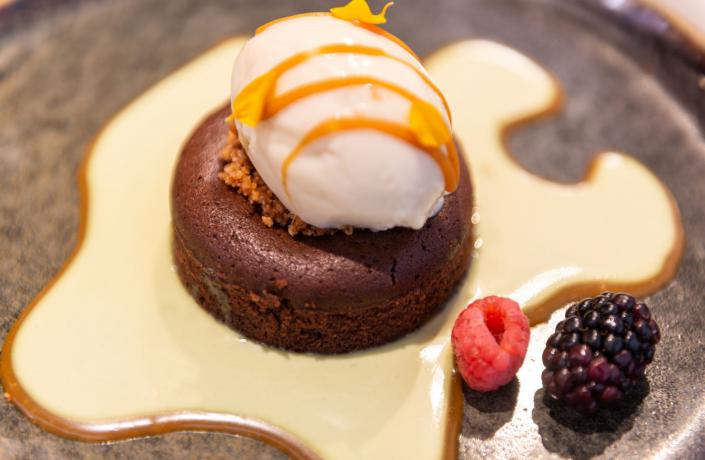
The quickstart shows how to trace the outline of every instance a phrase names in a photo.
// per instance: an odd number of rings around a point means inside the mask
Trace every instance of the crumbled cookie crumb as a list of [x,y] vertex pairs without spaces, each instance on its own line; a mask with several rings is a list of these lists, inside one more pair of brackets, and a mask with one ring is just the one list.
[[249,201],[258,211],[261,215],[262,221],[268,228],[276,225],[287,228],[288,232],[291,236],[299,235],[314,236],[328,235],[341,231],[348,235],[353,233],[353,227],[345,227],[339,230],[335,229],[323,229],[308,224],[287,209],[268,187],[257,172],[247,155],[236,133],[232,129],[228,138],[227,144],[221,153],[221,157],[225,162],[224,168],[219,174],[219,178],[235,189]]
[[288,280],[286,279],[278,278],[280,279],[275,279],[274,283],[275,287],[281,290],[282,289],[286,288],[288,285]]

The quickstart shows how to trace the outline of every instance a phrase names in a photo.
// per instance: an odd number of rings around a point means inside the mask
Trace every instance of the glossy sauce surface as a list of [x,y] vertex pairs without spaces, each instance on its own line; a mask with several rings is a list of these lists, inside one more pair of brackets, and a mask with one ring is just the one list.
[[[555,108],[561,96],[556,82],[539,66],[513,50],[488,41],[461,42],[438,52],[428,62],[428,69],[446,95],[454,113],[456,135],[472,167],[476,195],[477,253],[470,275],[443,313],[414,334],[384,347],[343,356],[316,356],[285,353],[251,343],[219,324],[196,305],[179,282],[171,266],[168,200],[171,168],[186,134],[229,93],[226,75],[242,40],[232,40],[214,49],[166,79],[132,103],[109,124],[96,141],[85,173],[89,197],[83,242],[68,267],[11,332],[2,357],[3,382],[13,401],[45,428],[85,439],[104,439],[149,433],[161,421],[155,414],[174,414],[175,428],[214,427],[193,422],[199,417],[237,426],[230,414],[261,421],[285,430],[326,459],[437,458],[455,456],[453,441],[461,414],[448,402],[455,381],[448,333],[457,312],[476,296],[489,294],[508,295],[519,301],[534,322],[543,319],[566,299],[610,287],[642,294],[655,290],[674,274],[682,246],[682,232],[676,207],[664,186],[635,159],[612,152],[597,157],[586,181],[568,186],[549,182],[525,171],[504,151],[503,128]],[[559,224],[586,218],[616,224],[596,227]],[[520,374],[521,388],[536,386],[541,376]],[[108,434],[91,436],[91,430],[102,430]],[[605,259],[605,253],[622,255]]]

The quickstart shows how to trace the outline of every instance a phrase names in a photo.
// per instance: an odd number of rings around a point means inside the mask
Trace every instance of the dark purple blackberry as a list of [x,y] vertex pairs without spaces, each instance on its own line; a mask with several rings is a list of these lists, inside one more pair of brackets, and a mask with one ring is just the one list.
[[563,321],[559,322],[553,334],[549,337],[543,355],[543,362],[546,368],[541,375],[545,391],[551,398],[561,401],[580,412],[590,414],[596,412],[598,408],[612,405],[619,402],[622,398],[644,374],[645,367],[653,360],[656,344],[660,339],[660,331],[645,303],[637,303],[633,296],[625,294],[615,294],[607,292],[595,297],[576,302],[569,306]]

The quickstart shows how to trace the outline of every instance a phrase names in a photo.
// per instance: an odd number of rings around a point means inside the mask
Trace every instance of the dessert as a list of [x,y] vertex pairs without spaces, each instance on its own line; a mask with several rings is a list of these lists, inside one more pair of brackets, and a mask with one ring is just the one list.
[[[229,85],[221,77],[227,74],[244,40],[234,38],[209,51],[135,100],[104,128],[90,150],[81,176],[84,210],[79,244],[62,274],[26,308],[9,333],[2,354],[2,382],[10,400],[46,431],[85,441],[108,441],[182,430],[217,431],[257,437],[275,445],[296,458],[456,458],[464,402],[453,367],[450,333],[455,316],[473,299],[494,293],[517,300],[533,324],[572,299],[610,290],[627,290],[641,296],[655,291],[674,276],[682,247],[682,228],[677,209],[665,186],[638,161],[619,153],[602,154],[592,165],[589,177],[577,184],[558,184],[533,175],[516,162],[502,141],[508,127],[557,110],[561,92],[556,80],[529,58],[504,45],[478,40],[465,41],[440,49],[424,62],[453,109],[455,136],[466,151],[471,152],[477,235],[472,270],[446,309],[423,328],[389,345],[352,354],[324,356],[281,352],[242,338],[206,314],[186,292],[172,268],[168,172],[189,133],[203,116],[222,104]],[[528,358],[518,373],[517,404],[511,419],[487,442],[515,442],[517,424],[530,424],[535,392],[541,388],[539,373],[532,367],[543,349],[534,329]],[[553,225],[558,215],[576,223],[584,215],[592,222],[620,222],[611,226]],[[542,447],[539,440],[525,448],[527,455]]]
[[248,337],[273,346],[301,352],[342,353],[384,344],[417,329],[438,311],[467,271],[472,249],[472,191],[467,167],[458,155],[451,135],[449,106],[416,57],[403,43],[370,24],[382,18],[368,13],[364,2],[356,1],[329,14],[304,15],[282,19],[264,26],[244,46],[233,67],[231,109],[223,107],[201,123],[184,147],[176,167],[172,195],[175,261],[180,277],[199,304],[224,323]]

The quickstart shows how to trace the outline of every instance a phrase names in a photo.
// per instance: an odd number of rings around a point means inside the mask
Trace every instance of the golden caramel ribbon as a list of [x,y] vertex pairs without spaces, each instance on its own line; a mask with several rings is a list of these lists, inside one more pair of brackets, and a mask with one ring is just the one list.
[[416,133],[421,144],[427,147],[438,147],[446,144],[452,141],[452,134],[448,128],[445,121],[433,105],[419,99],[412,101],[409,117],[410,127],[412,131]]
[[258,77],[241,90],[233,102],[232,109],[234,117],[246,125],[253,127],[264,118],[266,107],[273,95],[277,80],[287,71],[316,56],[337,53],[349,53],[384,57],[398,62],[414,71],[425,83],[429,85],[440,98],[450,118],[450,110],[448,104],[440,90],[433,83],[426,74],[413,65],[401,58],[391,55],[380,49],[361,45],[332,44],[295,54],[286,59],[264,74]]

